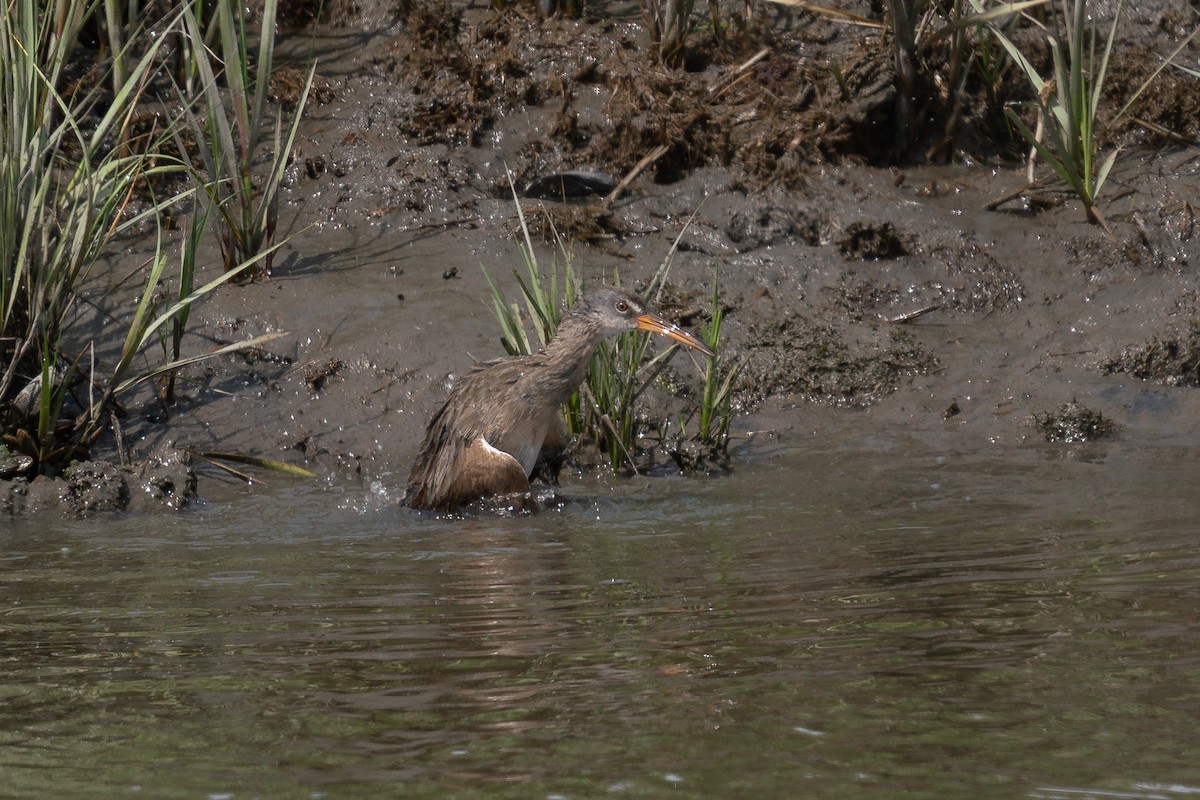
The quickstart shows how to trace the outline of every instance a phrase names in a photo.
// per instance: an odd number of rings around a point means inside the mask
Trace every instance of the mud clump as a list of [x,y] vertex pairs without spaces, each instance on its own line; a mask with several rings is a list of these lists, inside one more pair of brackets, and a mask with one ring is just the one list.
[[898,258],[906,254],[908,250],[903,239],[891,222],[874,223],[856,222],[848,225],[838,244],[840,250],[845,257],[863,260],[881,260]]
[[[801,181],[811,164],[830,161],[883,161],[893,145],[889,136],[895,96],[889,56],[867,43],[849,45],[838,74],[799,54],[812,32],[805,29],[784,34],[774,27],[721,35],[719,44],[694,38],[689,47],[688,70],[665,68],[636,22],[600,18],[595,20],[533,19],[519,13],[490,13],[424,0],[412,0],[398,7],[404,23],[393,47],[370,60],[370,69],[392,77],[397,102],[389,113],[399,131],[417,145],[477,146],[506,115],[540,109],[545,117],[529,129],[518,160],[511,164],[519,183],[550,173],[585,166],[621,176],[655,151],[646,173],[658,184],[674,183],[702,166],[736,167],[761,185],[789,186]],[[748,59],[777,37],[765,57]]]
[[190,455],[185,451],[172,446],[161,446],[136,468],[134,484],[139,491],[131,499],[130,508],[144,506],[149,509],[162,509],[179,510],[195,502],[197,495],[197,478],[192,466]]
[[864,407],[894,391],[911,377],[928,372],[936,366],[937,361],[903,330],[893,326],[877,326],[853,342],[833,327],[812,324],[795,315],[752,325],[746,348],[739,359],[739,375],[735,403],[746,411],[771,396],[799,394],[813,401],[847,407]]
[[330,378],[337,377],[342,371],[346,365],[342,359],[335,357],[309,363],[304,368],[304,380],[309,388],[310,394],[317,395],[321,392]]
[[1148,380],[1171,386],[1200,387],[1200,320],[1192,320],[1186,331],[1175,335],[1154,337],[1150,342],[1130,347],[1116,357],[1102,364],[1105,374],[1125,373],[1144,380]]
[[405,110],[395,118],[399,130],[420,144],[478,145],[483,132],[491,127],[499,115],[520,106],[539,104],[543,94],[526,69],[517,28],[523,24],[515,15],[488,15],[480,25],[467,26],[462,9],[431,2],[414,2],[405,7],[404,36],[389,53],[375,59],[374,67],[394,75],[406,90]]
[[1117,62],[1125,68],[1108,72],[1103,86],[1104,98],[1100,107],[1113,110],[1122,108],[1125,102],[1133,98],[1129,111],[1114,125],[1102,125],[1100,144],[1105,149],[1133,144],[1160,145],[1168,141],[1195,141],[1200,135],[1200,84],[1188,75],[1170,69],[1159,72],[1147,83],[1162,56],[1147,43],[1136,43],[1123,52]]
[[[425,0],[406,0],[395,7],[402,22],[394,42],[363,64],[372,72],[387,76],[393,89],[386,120],[414,145],[440,144],[450,149],[487,145],[488,135],[510,136],[499,123],[512,114],[530,115],[517,156],[508,162],[519,185],[565,170],[589,169],[621,177],[648,157],[645,174],[659,184],[676,183],[703,166],[731,169],[756,187],[802,187],[815,164],[946,162],[959,153],[1012,153],[1016,145],[995,97],[1028,97],[1028,81],[1008,70],[1000,86],[989,89],[972,80],[953,93],[936,87],[960,82],[935,66],[921,72],[916,94],[928,99],[910,115],[907,136],[898,136],[896,77],[890,54],[876,42],[811,22],[788,31],[772,23],[690,40],[685,70],[665,67],[642,26],[629,20],[600,16],[584,19],[545,18]],[[1163,119],[1181,133],[1195,130],[1194,100],[1183,87],[1196,83],[1174,75],[1175,89],[1161,81],[1165,95],[1142,100],[1147,120]],[[904,252],[903,244],[878,225],[859,233],[849,252],[857,258],[892,258]],[[812,56],[814,47],[831,54],[839,68],[829,69],[826,58]],[[927,63],[939,63],[948,52],[938,48]]]
[[[279,104],[282,110],[289,113],[295,110],[298,105],[307,77],[305,72],[292,65],[284,65],[273,71],[269,99]],[[327,80],[320,76],[314,76],[306,106],[329,104],[336,99],[336,94]]]
[[1113,440],[1117,438],[1120,428],[1118,424],[1107,418],[1100,412],[1090,409],[1074,401],[1050,412],[1039,412],[1032,415],[1033,424],[1048,442],[1080,443],[1104,440]]
[[833,302],[854,320],[881,320],[900,321],[904,315],[938,309],[974,314],[984,314],[1016,309],[1025,297],[1025,286],[1013,270],[999,262],[986,248],[972,244],[949,243],[933,247],[926,255],[914,255],[904,267],[904,283],[888,279],[884,273],[865,267],[861,270],[847,271],[839,277]]
[[197,481],[188,454],[172,447],[161,447],[141,464],[132,466],[86,461],[73,464],[59,477],[40,477],[32,481],[20,479],[0,484],[0,512],[13,517],[50,513],[74,519],[124,511],[179,510],[193,503],[197,495]]
[[725,236],[739,253],[748,252],[782,242],[798,239],[813,247],[820,244],[824,221],[819,213],[806,209],[783,210],[776,204],[762,203],[752,209],[735,211],[724,229]]

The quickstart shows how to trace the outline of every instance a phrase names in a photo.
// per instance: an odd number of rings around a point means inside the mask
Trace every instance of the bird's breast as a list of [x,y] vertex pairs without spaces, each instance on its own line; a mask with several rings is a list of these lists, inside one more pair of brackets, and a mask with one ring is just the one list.
[[489,442],[499,449],[512,455],[523,468],[527,477],[532,471],[546,437],[551,420],[540,420],[528,417],[521,417],[509,429],[494,437],[489,437]]

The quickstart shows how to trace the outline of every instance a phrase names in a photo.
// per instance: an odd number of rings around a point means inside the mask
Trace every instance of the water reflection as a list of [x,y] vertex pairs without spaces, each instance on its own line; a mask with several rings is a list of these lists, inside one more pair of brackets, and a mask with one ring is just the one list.
[[173,520],[107,520],[36,530],[21,523],[3,534],[0,761],[14,796],[293,797],[417,797],[772,796],[856,797],[872,789],[893,796],[1175,796],[1197,791],[1200,562],[1191,453],[1168,450],[1108,452],[1103,458],[1065,460],[1037,451],[926,455],[906,449],[820,452],[816,448],[749,466],[725,480],[658,480],[571,488],[579,503],[527,520],[428,521],[393,510],[355,513],[316,488],[242,498]]

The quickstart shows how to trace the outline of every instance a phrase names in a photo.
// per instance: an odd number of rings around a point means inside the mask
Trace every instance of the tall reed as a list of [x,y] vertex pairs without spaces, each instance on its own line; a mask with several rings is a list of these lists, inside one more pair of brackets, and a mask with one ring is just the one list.
[[[189,127],[193,130],[204,170],[195,175],[209,209],[204,213],[220,245],[226,270],[260,255],[265,274],[271,272],[273,247],[277,235],[282,182],[315,73],[315,63],[310,66],[289,124],[284,126],[282,109],[277,106],[273,124],[268,125],[267,105],[273,66],[278,0],[265,0],[256,49],[247,29],[245,8],[239,3],[217,2],[213,19],[222,69],[219,77],[211,66],[199,2],[186,4],[183,16],[187,45],[193,56],[189,61],[204,109],[198,113],[188,107],[185,112]],[[269,143],[269,159],[266,171],[258,175],[254,163]]]

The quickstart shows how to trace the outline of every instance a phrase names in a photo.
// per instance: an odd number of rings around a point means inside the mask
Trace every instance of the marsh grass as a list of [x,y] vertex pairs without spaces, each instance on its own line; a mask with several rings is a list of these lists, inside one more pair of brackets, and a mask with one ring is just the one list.
[[[134,117],[146,104],[147,87],[165,60],[164,43],[177,41],[178,15],[161,20],[153,37],[126,18],[110,32],[110,51],[97,59],[97,80],[72,82],[70,70],[81,52],[78,36],[96,13],[114,14],[114,7],[73,0],[12,0],[0,16],[0,184],[0,364],[0,425],[4,449],[25,459],[17,474],[57,474],[73,460],[85,456],[112,424],[119,399],[147,381],[171,374],[197,361],[266,341],[265,336],[190,357],[180,354],[190,308],[219,285],[250,270],[267,251],[237,264],[217,279],[195,288],[196,235],[188,236],[180,262],[171,257],[162,226],[163,214],[189,199],[192,189],[153,198],[153,187],[184,171],[184,164],[162,155],[175,133],[171,120],[148,133],[135,131]],[[136,274],[142,286],[137,306],[119,330],[114,364],[100,364],[98,353],[115,349],[77,328],[79,294],[114,238],[149,226],[157,230],[155,253]],[[163,303],[157,291],[160,282],[178,287],[170,302]],[[157,343],[164,347],[164,359],[155,363],[147,352]]]
[[[554,231],[559,247],[547,276],[543,278],[532,243],[532,238],[525,212],[514,189],[513,195],[522,235],[518,243],[518,251],[525,272],[514,271],[514,276],[520,289],[525,309],[523,313],[520,303],[508,302],[503,292],[485,268],[483,272],[492,294],[493,311],[501,328],[502,343],[508,355],[527,355],[537,351],[552,339],[560,321],[563,308],[571,307],[582,293],[582,284],[575,274],[569,250]],[[527,336],[523,319],[526,315],[533,321],[537,344]],[[560,286],[558,252],[563,256],[563,272]],[[513,177],[509,172],[510,186]]]
[[167,204],[153,204],[136,215],[124,212],[137,183],[178,169],[112,145],[133,140],[130,121],[155,67],[159,44],[152,41],[138,59],[128,63],[126,81],[108,98],[100,91],[101,81],[66,96],[60,92],[89,8],[77,0],[37,3],[32,0],[15,0],[0,17],[0,97],[4,110],[0,140],[0,269],[0,349],[4,364],[0,379],[0,407],[6,412],[4,441],[33,459],[36,468],[59,462],[86,449],[90,419],[77,419],[64,430],[57,418],[83,355],[68,359],[63,352],[64,337],[82,284],[111,238],[156,217]]
[[[181,245],[178,292],[172,302],[163,307],[158,307],[154,290],[166,275],[172,262],[160,225],[156,241],[156,249],[146,276],[143,290],[133,315],[128,324],[117,362],[107,379],[102,400],[89,406],[89,424],[82,439],[88,447],[103,430],[103,415],[111,406],[112,400],[130,391],[141,384],[163,376],[173,379],[179,371],[189,366],[218,356],[261,345],[285,335],[280,331],[234,342],[213,350],[186,357],[180,354],[180,342],[191,309],[198,301],[222,285],[257,266],[264,254],[258,254],[200,286],[194,287],[194,252],[190,236]],[[162,343],[170,336],[171,346],[162,362],[154,366],[134,369],[134,364],[154,343]]]
[[[886,22],[882,24],[874,20],[833,7],[833,3],[812,3],[805,0],[768,0],[775,4],[801,9],[841,24],[884,29],[887,35],[880,37],[892,60],[895,90],[892,158],[900,162],[919,157],[944,161],[953,150],[953,138],[963,110],[968,82],[978,67],[978,31],[984,24],[1012,17],[1022,11],[1044,3],[1049,0],[1024,0],[1008,3],[992,3],[985,9],[978,3],[973,11],[966,0],[887,0],[882,4]],[[841,64],[832,59],[828,66],[844,101],[851,98]]]
[[[976,2],[973,14],[965,0],[940,3],[929,0],[890,0],[886,3],[891,33],[890,43],[896,86],[895,138],[894,155],[900,161],[910,157],[919,144],[926,146],[925,156],[936,158],[950,147],[962,108],[967,82],[977,66],[978,51],[975,33],[984,25],[1009,18],[1022,11],[1047,2],[1043,0],[993,4],[986,8]],[[942,130],[920,130],[936,121]],[[946,88],[944,92],[932,91],[937,82]]]
[[[579,394],[580,435],[592,441],[598,450],[604,453],[613,471],[626,467],[636,472],[638,468],[639,441],[643,422],[638,413],[638,401],[661,375],[680,348],[673,344],[647,359],[655,333],[634,331],[600,343],[590,366],[588,379]],[[642,296],[653,301],[661,288],[669,263],[667,259],[653,277]],[[614,285],[620,285],[619,276],[614,275]],[[660,420],[651,420],[655,426]]]
[[694,25],[692,15],[695,5],[695,0],[642,0],[643,16],[650,28],[652,41],[658,46],[660,56],[664,63],[673,66],[682,65],[685,42]]

